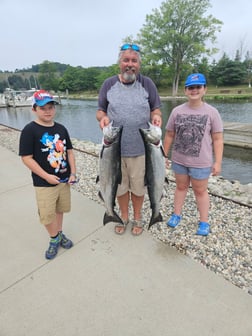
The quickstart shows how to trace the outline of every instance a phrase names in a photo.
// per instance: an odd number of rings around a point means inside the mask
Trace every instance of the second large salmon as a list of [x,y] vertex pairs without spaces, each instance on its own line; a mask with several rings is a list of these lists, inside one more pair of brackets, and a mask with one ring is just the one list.
[[156,126],[150,125],[150,129],[139,129],[144,142],[145,148],[145,161],[146,165],[145,170],[145,182],[147,187],[152,213],[148,228],[150,228],[153,224],[164,221],[160,212],[160,202],[163,194],[165,178],[165,159],[161,139],[162,132],[160,128]]

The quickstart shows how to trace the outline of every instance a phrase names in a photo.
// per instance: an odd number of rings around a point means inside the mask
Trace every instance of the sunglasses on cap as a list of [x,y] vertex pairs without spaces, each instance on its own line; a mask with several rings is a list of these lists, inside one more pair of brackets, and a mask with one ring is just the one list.
[[126,50],[131,49],[137,52],[140,52],[140,47],[138,45],[134,44],[124,44],[123,46],[122,44],[121,51],[122,51]]
[[202,85],[193,85],[195,86],[190,86],[186,88],[189,90],[200,89],[204,86]]

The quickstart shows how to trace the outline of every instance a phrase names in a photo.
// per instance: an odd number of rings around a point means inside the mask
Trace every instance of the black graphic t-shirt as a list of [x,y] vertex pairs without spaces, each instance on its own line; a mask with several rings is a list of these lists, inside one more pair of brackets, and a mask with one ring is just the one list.
[[[47,127],[40,125],[33,121],[25,126],[21,133],[20,139],[19,154],[21,156],[32,155],[34,160],[48,173],[51,174],[56,175],[62,179],[70,176],[70,169],[68,161],[67,150],[72,148],[72,144],[67,129],[62,125],[56,122],[51,127]],[[34,186],[47,186],[45,187],[53,186],[36,174],[32,173],[33,183]]]

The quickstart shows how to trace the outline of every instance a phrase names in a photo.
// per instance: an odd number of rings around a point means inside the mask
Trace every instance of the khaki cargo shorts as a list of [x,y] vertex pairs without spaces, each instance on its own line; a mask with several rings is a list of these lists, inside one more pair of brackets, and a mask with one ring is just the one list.
[[70,185],[66,183],[61,183],[53,187],[35,187],[36,199],[37,200],[38,212],[41,224],[46,225],[51,224],[55,218],[57,213],[63,213],[71,211],[71,204]]
[[146,188],[144,184],[145,168],[145,155],[141,155],[143,156],[131,157],[125,157],[121,158],[122,183],[118,185],[117,196],[121,196],[128,192],[129,191],[133,193],[134,195],[139,196],[143,196],[146,192]]

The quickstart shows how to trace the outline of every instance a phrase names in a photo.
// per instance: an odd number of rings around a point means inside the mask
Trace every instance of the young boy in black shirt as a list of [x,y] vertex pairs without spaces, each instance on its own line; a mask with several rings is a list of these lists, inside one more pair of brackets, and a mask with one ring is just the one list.
[[45,227],[49,233],[50,239],[49,247],[45,254],[46,259],[53,259],[57,254],[59,246],[68,249],[73,246],[72,241],[65,236],[62,231],[63,219],[63,214],[70,211],[71,205],[70,185],[76,181],[76,167],[72,144],[67,129],[62,125],[54,121],[56,111],[55,106],[57,103],[49,93],[43,90],[39,90],[33,94],[33,105],[32,109],[36,116],[35,120],[25,126],[21,133],[19,149],[19,153],[24,164],[31,170],[33,182],[35,189],[40,221]]

